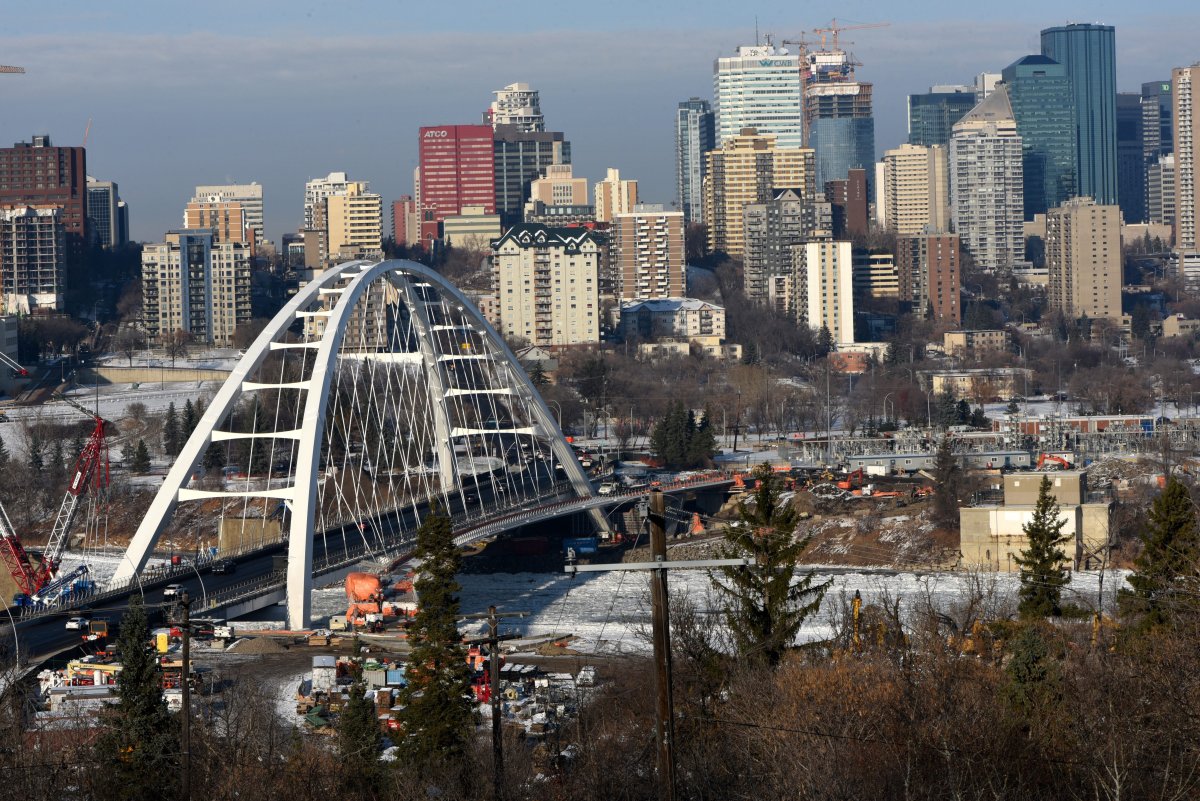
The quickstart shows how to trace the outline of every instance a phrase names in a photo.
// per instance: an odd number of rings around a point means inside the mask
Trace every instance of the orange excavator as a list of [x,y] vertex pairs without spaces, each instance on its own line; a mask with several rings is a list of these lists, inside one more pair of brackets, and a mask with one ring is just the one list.
[[837,482],[836,485],[839,489],[845,490],[860,489],[863,485],[865,475],[863,469],[859,468],[849,473],[845,479]]
[[[1045,469],[1052,470],[1067,470],[1071,469],[1073,465],[1066,459],[1051,453],[1041,453],[1037,463],[1036,470],[1041,470]],[[1051,466],[1047,467],[1048,463]]]

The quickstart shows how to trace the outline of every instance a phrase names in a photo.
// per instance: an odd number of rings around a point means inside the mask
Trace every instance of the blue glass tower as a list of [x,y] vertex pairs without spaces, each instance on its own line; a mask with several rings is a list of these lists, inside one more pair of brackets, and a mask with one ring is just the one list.
[[1077,191],[1079,195],[1093,197],[1099,205],[1115,205],[1118,200],[1115,55],[1115,28],[1110,26],[1095,24],[1071,24],[1041,30],[1041,53],[1063,65],[1071,82],[1074,99],[1075,127],[1079,170]]
[[678,208],[683,211],[686,223],[700,222],[702,218],[702,188],[706,167],[705,154],[715,148],[715,117],[708,101],[694,97],[678,103],[676,122],[676,171]]
[[816,187],[822,187],[829,181],[846,179],[851,168],[865,168],[870,173],[875,160],[874,129],[873,117],[833,117],[815,119],[810,123],[809,142],[814,151],[815,163]]
[[965,87],[933,87],[928,93],[908,95],[908,142],[915,146],[948,145],[954,124],[976,105],[976,98],[973,88]]
[[1002,74],[1023,146],[1023,165],[1024,215],[1027,220],[1045,212],[1076,195],[1077,163],[1072,87],[1064,66],[1045,56],[1029,54],[1005,68]]

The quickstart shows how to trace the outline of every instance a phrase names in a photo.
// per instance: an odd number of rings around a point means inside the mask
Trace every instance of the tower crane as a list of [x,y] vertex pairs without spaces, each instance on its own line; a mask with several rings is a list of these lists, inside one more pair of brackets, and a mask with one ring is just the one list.
[[865,23],[843,26],[838,24],[838,20],[833,18],[829,27],[813,29],[811,33],[819,36],[822,49],[826,49],[828,35],[834,51],[841,49],[840,34],[845,31],[882,28],[890,26],[891,22]]

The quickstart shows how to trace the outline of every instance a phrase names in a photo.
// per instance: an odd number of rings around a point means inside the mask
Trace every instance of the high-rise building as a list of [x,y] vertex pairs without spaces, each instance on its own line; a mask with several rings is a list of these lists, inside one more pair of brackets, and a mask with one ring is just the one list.
[[[513,125],[498,125],[493,134],[493,165],[494,187],[493,209],[500,214],[505,226],[521,222],[532,181],[540,177],[550,165],[571,164],[570,143],[564,139],[564,133],[542,131],[526,132]],[[429,206],[423,193],[419,198],[423,209]]]
[[67,249],[62,207],[57,205],[29,206],[0,206],[0,315],[47,313],[62,310],[64,302]]
[[120,199],[117,183],[110,181],[103,181],[87,176],[87,209],[89,233],[95,243],[105,248],[116,248],[124,246],[128,241],[127,208]]
[[990,95],[1001,81],[1002,77],[1000,73],[994,73],[984,72],[977,75],[974,80],[973,87],[975,94],[975,100],[976,104],[980,103]]
[[420,199],[422,210],[421,242],[441,238],[436,225],[447,217],[458,215],[464,206],[483,206],[488,214],[496,212],[495,162],[493,148],[493,128],[488,125],[449,125],[419,128]]
[[908,95],[908,144],[922,146],[947,145],[955,123],[976,105],[975,91],[973,87],[957,85],[941,85],[931,87],[928,93]]
[[215,243],[232,242],[254,245],[256,233],[248,224],[246,209],[237,200],[192,200],[185,207],[183,218],[183,229],[209,229],[213,231]]
[[1045,252],[1049,276],[1048,292],[1050,308],[1060,311],[1071,320],[1086,316],[1091,319],[1104,318],[1119,322],[1122,312],[1121,303],[1122,270],[1120,209],[1114,205],[1098,205],[1091,198],[1084,197],[1071,200],[1049,211],[1046,218]]
[[213,203],[224,202],[237,202],[245,212],[247,227],[253,230],[253,240],[256,246],[266,242],[264,223],[263,187],[256,182],[245,184],[213,185],[197,186],[192,201]]
[[1111,26],[1087,23],[1076,23],[1041,30],[1041,53],[1065,66],[1072,87],[1077,147],[1078,176],[1076,190],[1079,196],[1093,197],[1100,205],[1112,205],[1118,202],[1116,143],[1116,82],[1115,29]]
[[542,176],[532,182],[530,190],[530,201],[543,203],[547,205],[566,205],[579,206],[588,204],[588,187],[586,178],[573,176],[573,169],[570,164],[548,165]]
[[1175,185],[1176,177],[1175,154],[1168,154],[1157,158],[1147,171],[1147,217],[1149,222],[1167,225],[1174,227],[1176,219],[1175,207],[1176,199]]
[[792,299],[798,323],[817,331],[826,328],[836,344],[854,343],[854,312],[852,244],[848,241],[838,241],[822,237],[792,247],[794,265]]
[[883,195],[884,226],[902,237],[928,230],[945,232],[949,230],[949,183],[946,147],[939,145],[924,146],[905,144],[884,153],[881,185],[877,186],[877,195]]
[[399,200],[393,201],[391,210],[392,234],[393,242],[397,245],[406,245],[418,229],[416,202],[411,195],[402,195]]
[[894,253],[857,248],[852,248],[852,259],[853,292],[856,302],[860,299],[899,299],[900,285]]
[[827,182],[845,179],[850,168],[867,168],[875,163],[874,127],[871,83],[857,81],[854,76],[854,61],[842,50],[822,51],[808,53],[809,76],[804,95],[804,118],[807,131],[807,143],[815,152],[816,183],[823,187]]
[[323,214],[318,209],[322,202],[331,195],[344,194],[352,187],[359,187],[361,191],[366,191],[367,184],[363,182],[350,181],[346,172],[334,172],[323,178],[309,180],[305,185],[304,218],[304,229],[316,230],[324,227],[318,225],[318,215]]
[[521,338],[535,346],[552,346],[594,344],[599,341],[599,274],[602,249],[594,234],[586,228],[550,228],[536,224],[521,224],[511,228],[492,244],[496,296],[498,300],[501,333],[510,338]]
[[612,222],[617,214],[629,213],[638,202],[638,181],[621,179],[619,169],[607,168],[605,179],[596,183],[594,189],[596,222]]
[[744,208],[743,216],[744,233],[743,288],[746,298],[757,303],[768,303],[773,277],[780,275],[790,275],[793,269],[791,246],[803,242],[815,233],[816,224],[811,197],[801,188],[774,188],[768,202],[747,204]]
[[152,343],[161,344],[177,331],[187,332],[201,343],[231,346],[236,328],[251,321],[251,245],[233,242],[215,243],[211,231],[186,230],[167,233],[163,242],[144,245],[142,255],[143,323]]
[[1023,221],[1023,164],[1022,145],[1005,86],[1001,85],[954,126],[949,152],[950,190],[953,227],[976,264],[986,270],[1009,268],[1024,256]]
[[866,236],[868,229],[869,196],[865,168],[852,168],[847,171],[847,178],[825,182],[824,186],[825,200],[830,204],[832,217],[832,232],[835,239],[847,239],[856,236]]
[[1076,195],[1076,181],[1077,169],[1072,86],[1064,66],[1045,56],[1028,54],[1004,69],[1002,75],[1023,148],[1024,219],[1029,220]]
[[1197,228],[1200,211],[1200,165],[1197,150],[1200,145],[1200,109],[1196,106],[1200,98],[1200,62],[1189,67],[1177,68],[1172,71],[1173,138],[1175,149],[1175,245],[1182,250],[1196,250],[1200,245]]
[[1142,124],[1145,162],[1147,166],[1155,162],[1157,158],[1174,152],[1172,126],[1172,104],[1171,81],[1149,81],[1142,84],[1141,95],[1143,118]]
[[1128,223],[1140,223],[1146,221],[1146,167],[1144,157],[1145,135],[1141,93],[1118,93],[1116,105],[1118,198],[1124,220]]
[[67,147],[53,146],[48,135],[36,135],[28,142],[19,142],[8,148],[0,148],[0,205],[41,207],[56,206],[61,208],[60,222],[64,229],[68,261],[78,258],[88,241],[86,153],[84,147]]
[[489,109],[484,115],[484,122],[495,127],[501,125],[512,125],[524,132],[539,132],[545,130],[544,117],[541,110],[539,92],[525,83],[512,83],[493,93],[495,97]]
[[740,135],[744,128],[754,128],[764,135],[773,135],[779,148],[798,148],[804,146],[803,117],[802,56],[768,45],[762,46],[740,46],[736,56],[718,58],[714,63],[714,90],[716,121],[716,146],[723,146]]
[[940,325],[955,327],[961,324],[961,290],[960,241],[958,235],[946,233],[920,233],[914,236],[899,238],[897,242],[897,264],[901,300],[911,303],[916,316],[934,321]]
[[697,223],[702,221],[703,181],[707,164],[704,154],[715,148],[715,117],[708,101],[694,97],[678,103],[676,123],[676,176],[678,208],[684,212],[685,224]]
[[636,204],[631,211],[614,215],[609,237],[609,252],[619,284],[618,291],[619,297],[626,300],[683,297],[685,293],[685,248],[683,214],[677,211],[666,211],[661,204]]
[[380,257],[382,253],[382,237],[383,217],[382,196],[368,192],[364,183],[352,187],[344,194],[330,196],[325,200],[326,208],[327,245],[329,256],[338,261],[360,258]]
[[778,148],[775,136],[747,128],[717,149],[707,154],[708,166],[705,181],[704,219],[707,226],[707,240],[710,250],[718,250],[738,259],[744,254],[744,234],[743,211],[748,204],[771,201],[773,187],[802,189],[806,197],[813,197],[813,150],[805,148]]

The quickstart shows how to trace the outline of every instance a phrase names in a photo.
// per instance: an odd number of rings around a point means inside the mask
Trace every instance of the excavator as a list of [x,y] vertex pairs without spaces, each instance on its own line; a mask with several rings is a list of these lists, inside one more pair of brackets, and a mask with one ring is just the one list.
[[18,605],[33,605],[50,598],[85,577],[89,570],[84,564],[64,575],[59,575],[59,568],[82,497],[91,489],[98,494],[106,491],[109,485],[109,457],[106,437],[108,421],[69,398],[58,394],[57,399],[79,410],[93,419],[94,428],[76,462],[72,477],[62,500],[50,537],[37,566],[31,560],[5,511],[0,505],[0,556],[20,590],[13,600]]
[[858,488],[862,488],[865,476],[863,469],[859,468],[849,473],[845,479],[837,482],[836,485],[839,489],[846,490],[850,490]]
[[1054,454],[1041,452],[1035,470],[1070,470],[1073,466],[1068,460]]

